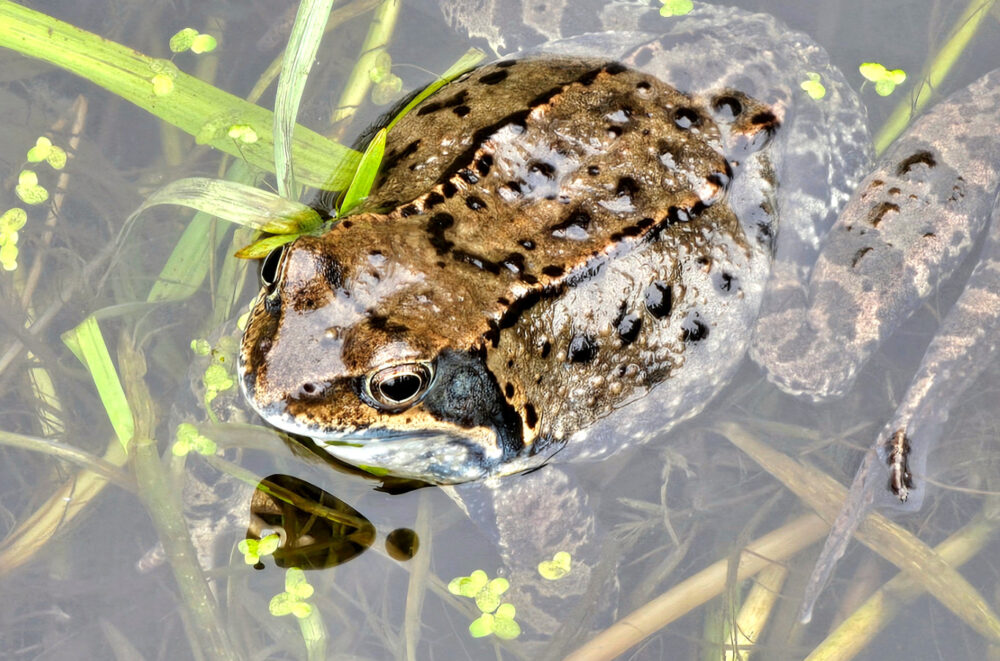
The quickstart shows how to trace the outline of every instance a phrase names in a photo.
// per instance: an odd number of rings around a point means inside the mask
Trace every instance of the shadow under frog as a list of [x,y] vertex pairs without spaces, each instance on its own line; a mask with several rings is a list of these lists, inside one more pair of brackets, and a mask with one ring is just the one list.
[[[867,461],[831,556],[840,553],[851,529],[873,500],[920,506],[924,461],[950,406],[984,365],[997,335],[1000,244],[994,206],[998,182],[1000,73],[991,73],[919,119],[861,182],[870,155],[863,108],[819,45],[763,15],[703,5],[687,17],[668,23],[642,12],[616,15],[616,31],[568,38],[480,69],[444,87],[403,118],[389,135],[382,171],[364,212],[289,244],[251,315],[240,358],[241,384],[252,406],[274,426],[315,439],[329,453],[349,463],[440,483],[487,479],[503,499],[503,475],[538,468],[553,459],[595,459],[651,438],[699,412],[727,382],[748,353],[782,389],[819,399],[844,393],[867,358],[968,254],[985,232],[979,265],[930,346],[906,397],[878,440],[879,462]],[[823,101],[811,101],[798,87],[806,72],[819,73],[828,91]]]

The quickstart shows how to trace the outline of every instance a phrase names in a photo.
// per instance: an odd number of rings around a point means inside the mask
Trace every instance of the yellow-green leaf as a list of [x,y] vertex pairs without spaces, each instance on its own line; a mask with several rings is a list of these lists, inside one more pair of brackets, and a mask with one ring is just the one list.
[[346,192],[340,208],[340,215],[347,213],[367,197],[380,167],[384,151],[387,130],[383,127],[373,138],[365,150],[351,184]]

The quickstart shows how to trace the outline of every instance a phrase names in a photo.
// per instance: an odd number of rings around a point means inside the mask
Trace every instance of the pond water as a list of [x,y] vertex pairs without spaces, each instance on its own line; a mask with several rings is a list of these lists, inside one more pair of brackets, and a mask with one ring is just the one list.
[[[525,609],[517,615],[523,636],[511,641],[471,637],[468,626],[480,613],[471,600],[448,593],[448,581],[482,568],[491,578],[505,572],[497,545],[442,489],[387,482],[319,459],[259,425],[229,388],[213,404],[221,423],[205,422],[202,378],[209,363],[233,364],[216,328],[244,311],[258,288],[255,270],[228,257],[248,240],[221,223],[202,239],[209,275],[195,294],[178,301],[146,305],[147,293],[193,214],[165,206],[149,211],[117,246],[123,222],[150,191],[184,176],[221,176],[219,154],[75,76],[4,51],[0,53],[0,105],[7,119],[0,131],[4,210],[18,203],[13,190],[27,150],[44,134],[73,154],[63,174],[34,165],[52,200],[32,209],[20,236],[19,270],[0,274],[4,323],[0,336],[0,632],[0,659],[197,658],[193,644],[215,659],[228,646],[234,658],[456,659],[564,657],[612,620],[608,603],[622,616],[809,511],[788,489],[710,428],[730,421],[783,453],[809,462],[845,484],[898,401],[941,317],[960,291],[971,264],[949,282],[869,364],[845,399],[816,405],[781,394],[749,361],[704,413],[647,444],[604,461],[566,466],[595,512],[600,550],[595,572],[609,574],[581,604],[560,604],[560,631],[537,635]],[[128,3],[130,2],[29,2],[28,6],[152,55],[168,56],[167,39],[185,25],[220,36],[216,55],[176,55],[176,65],[240,96],[248,93],[285,40],[289,2]],[[857,64],[873,60],[908,71],[913,81],[962,10],[951,2],[763,1],[736,4],[775,15],[820,42],[855,87],[862,86]],[[1000,472],[999,365],[995,360],[954,411],[928,467],[933,486],[921,511],[893,518],[931,547],[989,510]],[[867,548],[853,541],[808,626],[795,621],[802,590],[820,548],[818,542],[782,561],[788,572],[753,657],[764,659],[804,659],[871,591],[895,575],[894,567]],[[142,363],[146,372],[124,380],[143,435],[155,439],[163,470],[151,477],[149,456],[124,462],[92,379],[59,337],[98,310],[101,330],[120,372]],[[887,628],[861,647],[856,658],[987,658],[998,649],[934,599],[924,595],[904,604]],[[623,655],[635,659],[721,659],[734,639],[732,621],[753,583],[729,581],[717,589],[701,588],[676,618]],[[255,569],[234,548],[245,536],[253,483],[265,477],[312,503],[302,522],[310,554],[263,559]],[[426,0],[403,8],[391,53],[404,92],[427,84],[470,44],[445,28],[435,5]],[[352,16],[322,44],[299,121],[324,133],[363,40],[374,1],[342,5]],[[997,21],[990,17],[942,86],[952,92],[988,71],[1000,58]],[[304,619],[270,614],[271,598],[285,591],[288,564],[327,565],[306,573],[313,615]],[[58,447],[26,449],[18,436],[55,441],[118,464],[110,484],[57,457]],[[975,554],[961,572],[995,608],[1000,591],[992,541]],[[225,451],[215,458],[170,453],[179,423],[195,423]],[[365,102],[355,119],[332,129],[348,145],[387,107]],[[904,95],[880,98],[868,84],[861,92],[875,130]],[[287,514],[259,495],[252,501],[258,532]],[[189,528],[203,562],[213,552],[212,567],[202,579],[184,539]],[[216,351],[199,358],[190,343],[205,337]],[[169,518],[184,502],[186,527]],[[327,524],[331,508],[351,521]],[[535,483],[550,479],[544,469],[527,477]],[[321,642],[311,653],[304,641],[312,634]],[[166,556],[153,548],[164,535]]]

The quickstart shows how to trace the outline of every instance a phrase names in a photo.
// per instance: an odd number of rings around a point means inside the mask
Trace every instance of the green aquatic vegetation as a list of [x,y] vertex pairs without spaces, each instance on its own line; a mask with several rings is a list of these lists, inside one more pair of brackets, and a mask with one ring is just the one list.
[[271,600],[269,606],[269,612],[276,617],[292,614],[296,617],[301,619],[307,617],[313,613],[313,606],[306,601],[314,592],[313,586],[308,582],[302,569],[293,567],[286,570],[285,583],[285,591],[274,596]]
[[180,457],[185,456],[190,452],[193,451],[203,455],[214,455],[217,450],[217,444],[210,438],[200,433],[196,427],[189,423],[182,423],[178,425],[175,435],[175,441],[171,448],[172,455]]
[[107,414],[121,446],[127,451],[135,431],[133,414],[95,316],[91,315],[76,327],[62,335],[63,341],[90,373]]
[[261,557],[271,555],[278,549],[280,542],[280,536],[276,533],[271,533],[258,540],[254,539],[245,539],[240,541],[237,546],[238,550],[243,554],[245,564],[250,565],[256,565],[261,562]]
[[883,64],[872,62],[866,62],[859,65],[859,71],[865,79],[875,84],[875,92],[881,96],[888,96],[894,91],[895,87],[903,83],[906,79],[906,72],[900,69],[888,70]]
[[25,204],[34,205],[41,204],[48,200],[49,195],[47,189],[40,185],[37,174],[31,170],[22,170],[19,174],[15,191],[17,195]]
[[376,57],[373,65],[369,70],[369,77],[374,86],[371,92],[371,101],[377,105],[386,105],[392,102],[402,89],[402,79],[391,72],[392,59],[388,52],[382,50]]
[[217,41],[212,35],[200,33],[194,28],[187,27],[179,31],[172,36],[169,41],[169,47],[172,53],[181,53],[189,50],[193,53],[197,54],[201,54],[213,51],[217,45]]
[[806,72],[808,80],[804,81],[800,83],[800,88],[804,90],[812,99],[817,100],[822,99],[826,93],[826,88],[821,82],[821,78],[819,74],[815,72]]
[[545,560],[539,563],[538,567],[538,571],[541,576],[548,580],[557,580],[562,578],[570,572],[572,559],[571,554],[565,551],[560,551],[554,554],[552,560]]
[[210,405],[219,394],[233,388],[236,384],[231,371],[237,348],[234,340],[228,336],[220,338],[217,346],[213,347],[204,339],[193,339],[190,346],[195,355],[202,356],[211,355],[212,359],[202,377],[202,384],[204,388],[204,406],[209,417],[214,421],[218,421]]
[[660,10],[660,14],[665,17],[686,15],[693,10],[693,0],[661,0],[663,5]]
[[26,212],[17,206],[4,212],[0,219],[0,265],[5,270],[11,271],[16,269],[17,265],[19,230],[26,224],[27,218]]
[[367,147],[363,155],[350,185],[345,193],[338,214],[348,213],[368,196],[380,166],[383,157],[387,130],[382,128],[373,138]]
[[470,635],[477,638],[486,636],[492,633],[503,639],[514,639],[520,634],[520,627],[514,620],[515,610],[513,605],[501,601],[500,596],[508,590],[511,584],[505,579],[501,577],[490,579],[484,570],[475,570],[468,576],[456,577],[449,582],[448,589],[451,594],[473,599],[482,614],[469,625]]
[[29,163],[34,163],[47,162],[53,169],[60,170],[65,167],[67,160],[67,156],[65,150],[58,146],[53,144],[49,138],[40,135],[33,147],[29,149],[26,156]]
[[469,629],[471,635],[476,638],[484,637],[493,634],[504,640],[511,640],[517,638],[521,632],[520,626],[514,619],[516,612],[515,607],[509,603],[503,603],[497,608],[495,613],[484,613],[470,624]]
[[228,131],[228,135],[235,140],[247,144],[253,144],[260,138],[251,126],[243,124],[233,124]]

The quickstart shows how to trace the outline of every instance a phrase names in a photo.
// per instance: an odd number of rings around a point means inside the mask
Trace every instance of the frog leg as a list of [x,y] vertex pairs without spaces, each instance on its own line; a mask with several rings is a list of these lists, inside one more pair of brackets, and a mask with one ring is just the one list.
[[[927,350],[915,377],[893,417],[881,432],[877,446],[868,451],[852,483],[846,503],[834,523],[807,585],[800,614],[803,621],[808,621],[815,601],[825,585],[851,537],[873,504],[888,504],[914,510],[920,507],[926,490],[920,486],[914,489],[913,478],[924,473],[929,452],[936,443],[949,411],[989,364],[1000,338],[1000,198],[994,205],[991,223],[980,258],[961,295],[949,312]],[[886,485],[896,498],[889,496]]]
[[[506,569],[510,590],[502,599],[515,605],[517,620],[548,639],[558,632],[551,644],[564,646],[561,656],[578,645],[579,635],[592,632],[601,624],[610,624],[617,598],[617,576],[615,570],[615,545],[600,534],[588,490],[578,483],[569,470],[549,464],[530,472],[443,488],[497,548]],[[544,579],[539,572],[539,563],[552,560],[557,552],[568,552],[572,558],[569,573],[556,580]]]
[[876,171],[864,180],[824,240],[823,248],[806,287],[799,269],[787,261],[776,261],[750,354],[767,372],[769,378],[787,392],[819,399],[844,394],[869,356],[934,292],[938,284],[967,257],[986,224],[1000,181],[1000,142],[996,133],[1000,120],[1000,69],[987,75],[945,101],[915,123],[880,160]]

